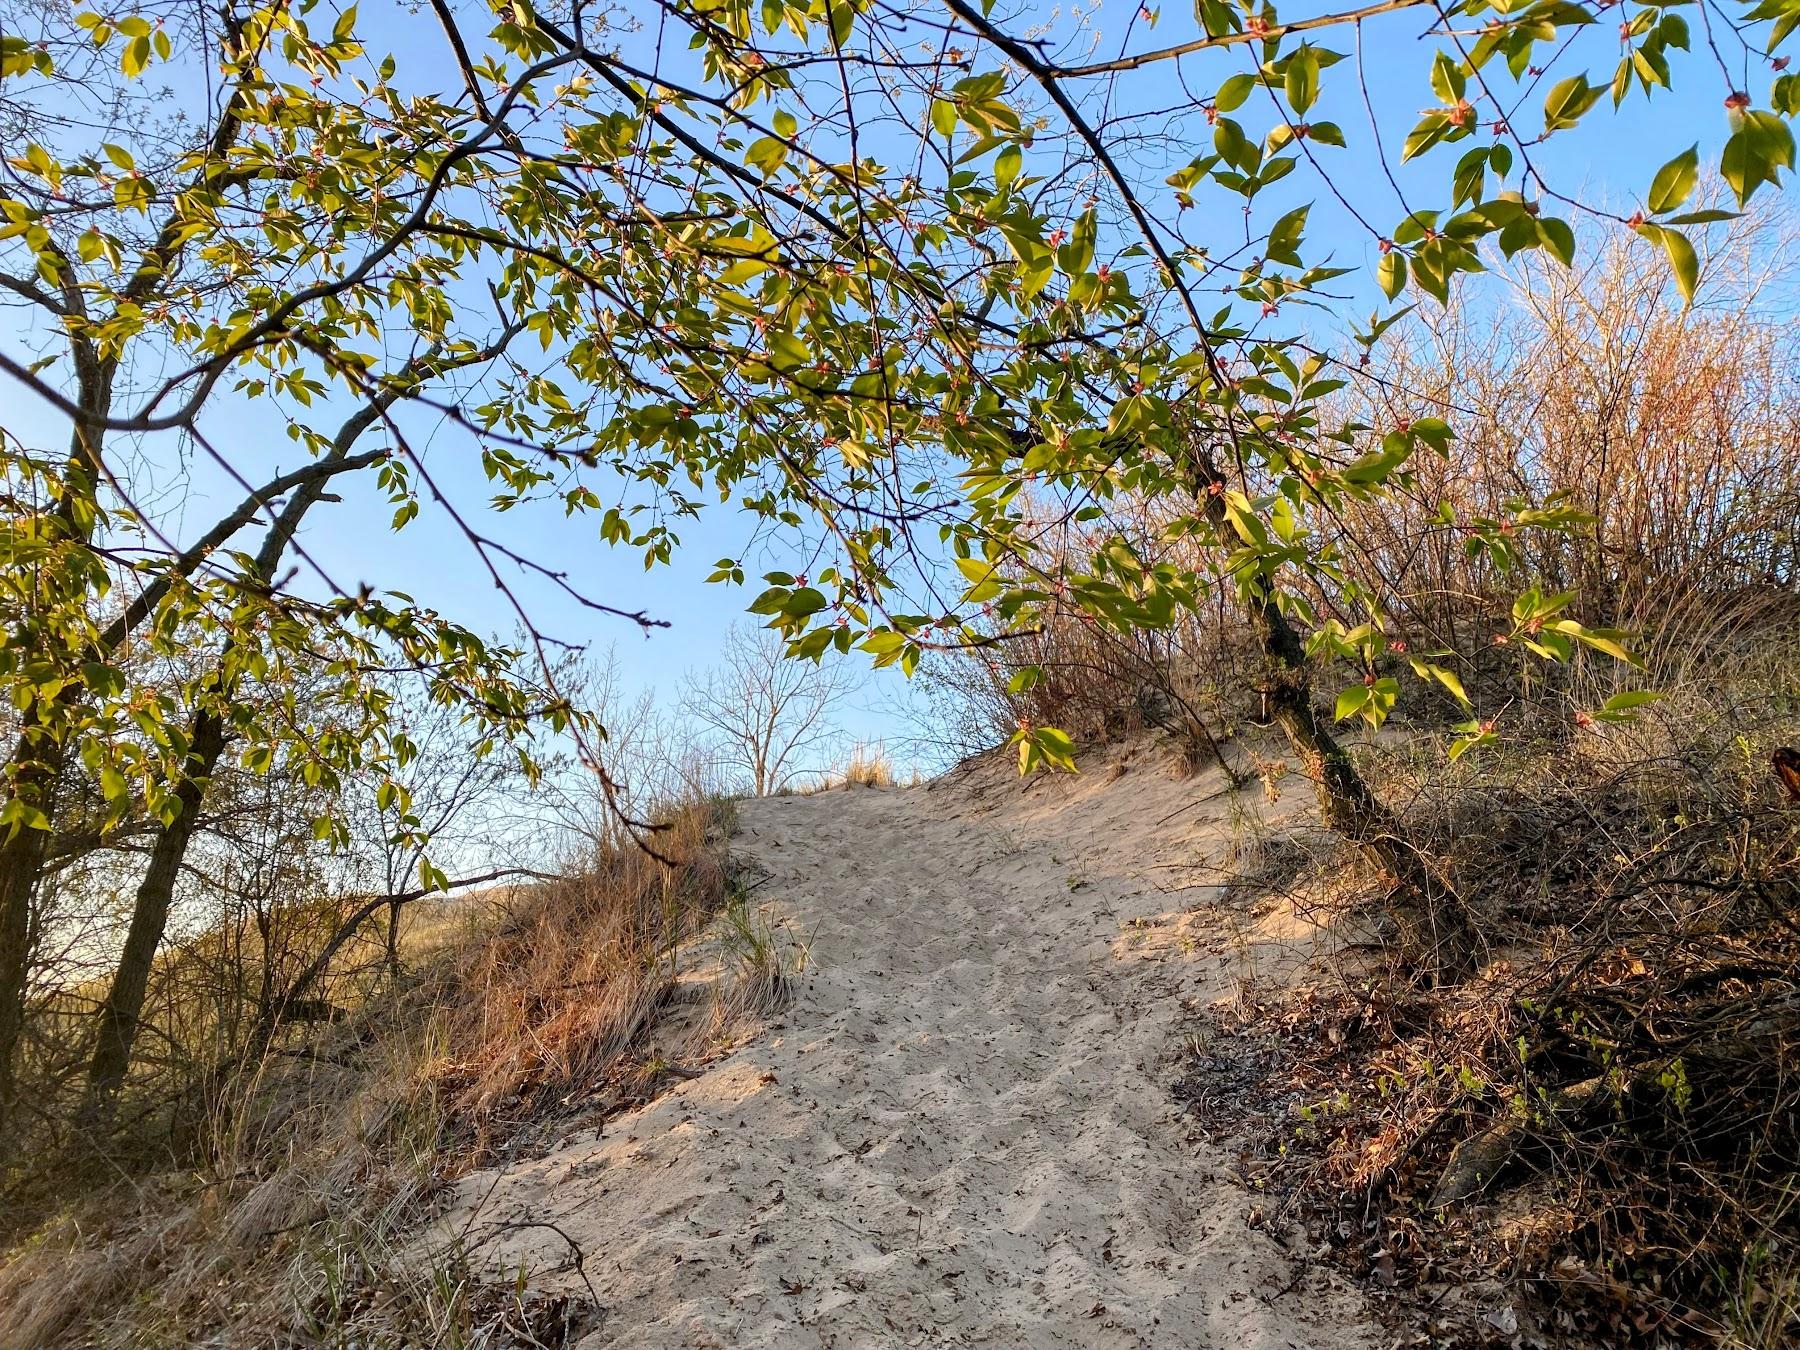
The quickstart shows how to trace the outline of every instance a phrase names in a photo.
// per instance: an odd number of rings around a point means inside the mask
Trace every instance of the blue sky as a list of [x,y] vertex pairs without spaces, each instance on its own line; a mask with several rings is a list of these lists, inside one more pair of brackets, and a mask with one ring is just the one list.
[[[596,519],[565,519],[557,506],[546,505],[484,519],[482,528],[505,544],[568,573],[582,590],[611,605],[647,611],[671,625],[644,638],[633,625],[588,613],[548,585],[512,576],[541,628],[568,641],[618,646],[626,679],[636,688],[665,689],[681,670],[707,664],[725,627],[754,593],[757,573],[790,565],[791,558],[765,551],[745,559],[753,585],[746,592],[703,582],[716,559],[743,552],[749,520],[733,506],[717,507],[682,529],[684,545],[672,565],[645,571],[640,556],[599,543]],[[1553,137],[1533,154],[1558,187],[1587,199],[1605,199],[1627,214],[1661,163],[1697,140],[1704,163],[1715,162],[1728,129],[1723,102],[1730,87],[1695,35],[1702,54],[1677,61],[1677,91],[1659,91],[1648,107],[1636,96],[1615,116],[1607,99],[1578,130]],[[399,534],[390,529],[388,505],[369,491],[351,491],[344,502],[315,509],[304,530],[304,545],[347,588],[365,581],[407,592],[477,628],[510,629],[515,619],[481,563],[443,514],[430,508]],[[1398,142],[1422,110],[1436,103],[1426,79],[1433,42],[1417,40],[1426,23],[1421,10],[1364,26],[1369,96],[1395,162]],[[1331,73],[1311,121],[1337,120],[1350,136],[1351,150],[1317,149],[1349,204],[1385,229],[1398,218],[1393,191],[1366,151],[1367,113],[1348,63]],[[256,401],[225,400],[206,417],[208,432],[259,480],[299,457],[271,410]],[[1317,178],[1302,170],[1280,185],[1278,206],[1314,202],[1309,238],[1330,241],[1339,264],[1371,270],[1378,257],[1375,243]],[[433,472],[464,508],[478,508],[487,491],[466,437],[415,412],[409,418]],[[1132,50],[1178,42],[1195,34],[1193,19],[1174,7],[1153,31],[1117,0],[1089,11],[1101,59],[1116,54],[1125,22],[1133,24]],[[363,6],[366,43],[377,55],[384,43],[404,54],[414,25],[434,26],[429,14]],[[42,444],[64,436],[54,413],[0,382],[5,425]],[[197,526],[243,494],[214,470],[195,463],[185,518]],[[1454,148],[1396,170],[1412,204],[1440,204]],[[888,728],[883,706],[902,693],[896,676],[870,677],[861,705],[846,715],[853,732],[876,737]],[[1253,61],[1245,47],[1185,60],[1181,68],[1192,90],[1209,90]],[[1120,99],[1154,100],[1168,95],[1176,68],[1165,65],[1120,86]],[[1345,311],[1360,320],[1376,303],[1366,274],[1340,282],[1358,297]],[[1252,131],[1268,126],[1269,110],[1252,101],[1237,114]],[[7,314],[0,312],[0,341],[15,353],[25,346]],[[1748,87],[1759,103],[1766,99],[1769,71],[1751,70]],[[1607,223],[1576,219],[1577,238],[1590,244]],[[1315,35],[1323,45],[1349,51],[1352,35],[1333,31]],[[1020,32],[1033,15],[1016,8],[1008,27]],[[173,485],[178,467],[164,462],[158,474]],[[1596,82],[1611,74],[1592,60]],[[1284,10],[1283,19],[1318,11]]]

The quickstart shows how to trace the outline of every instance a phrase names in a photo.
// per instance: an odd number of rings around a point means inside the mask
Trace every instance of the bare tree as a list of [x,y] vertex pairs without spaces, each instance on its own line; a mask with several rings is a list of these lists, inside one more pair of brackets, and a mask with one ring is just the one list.
[[[414,683],[398,690],[390,718],[402,728],[414,751],[403,769],[394,776],[366,774],[357,786],[359,803],[353,814],[352,831],[359,835],[371,889],[392,898],[387,912],[386,959],[390,979],[398,980],[401,972],[400,940],[405,893],[425,879],[424,867],[450,868],[459,873],[477,872],[498,864],[501,853],[529,856],[531,841],[514,839],[529,808],[533,779],[519,756],[502,748],[481,754],[482,733],[460,708],[435,699]],[[404,797],[389,788],[392,782],[404,788]]]
[[632,820],[658,820],[671,805],[704,797],[715,788],[700,749],[672,711],[658,706],[654,691],[646,688],[634,694],[626,686],[623,662],[617,650],[612,648],[570,664],[562,683],[574,701],[590,711],[602,734],[610,785],[601,781],[593,765],[574,754],[559,755],[535,794],[539,810],[562,829],[576,854],[575,864],[594,850],[611,848],[630,840],[616,807]]
[[679,709],[715,747],[715,761],[727,777],[746,783],[756,796],[766,796],[792,786],[799,777],[822,770],[821,760],[842,736],[831,716],[846,694],[838,666],[788,659],[786,639],[768,629],[746,629],[734,623],[727,631],[718,662],[702,674],[688,676],[682,683]]

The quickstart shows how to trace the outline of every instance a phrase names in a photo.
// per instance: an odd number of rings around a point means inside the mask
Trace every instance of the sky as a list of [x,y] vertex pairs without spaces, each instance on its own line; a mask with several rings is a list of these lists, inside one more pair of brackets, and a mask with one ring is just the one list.
[[[601,648],[616,644],[626,686],[667,694],[679,672],[708,664],[723,631],[756,592],[759,572],[788,566],[790,558],[767,552],[745,558],[752,585],[743,590],[704,583],[717,558],[741,555],[749,520],[732,505],[682,527],[683,545],[672,565],[645,571],[640,556],[599,542],[596,519],[563,517],[559,507],[548,504],[484,518],[482,528],[505,544],[568,573],[581,590],[619,608],[644,610],[669,626],[644,634],[634,625],[584,610],[550,586],[513,576],[539,627],[563,640]],[[390,507],[374,493],[362,490],[312,512],[303,534],[304,545],[346,589],[363,582],[402,590],[480,630],[510,631],[517,621],[478,558],[442,513],[428,508],[401,533],[390,529]],[[1692,142],[1714,164],[1726,134],[1726,77],[1710,59],[1680,60],[1676,92],[1659,91],[1648,108],[1636,97],[1616,116],[1606,99],[1578,132],[1553,137],[1534,152],[1538,165],[1559,187],[1630,210],[1662,163]],[[1397,218],[1392,190],[1357,141],[1368,120],[1355,80],[1333,77],[1311,121],[1338,120],[1352,135],[1352,150],[1317,149],[1340,170],[1332,175],[1348,206],[1310,174],[1296,173],[1276,190],[1284,203],[1314,202],[1308,238],[1329,240],[1338,264],[1358,268],[1359,276],[1338,282],[1355,298],[1344,310],[1360,319],[1377,305],[1368,275],[1379,257],[1374,238],[1355,223],[1352,208],[1386,228]],[[1403,14],[1365,29],[1368,96],[1392,146],[1433,98],[1426,81],[1431,43],[1421,41],[1423,14]],[[1038,21],[1051,33],[1085,22],[1098,34],[1097,58],[1126,50],[1160,46],[1194,36],[1193,18],[1172,6],[1153,29],[1131,7],[1115,1],[1068,11],[997,6],[994,12],[1015,33]],[[248,465],[291,467],[300,456],[269,408],[254,400],[224,399],[205,418],[212,439]],[[466,436],[415,409],[408,417],[433,473],[464,507],[477,507],[487,493]],[[158,474],[174,501],[185,493],[187,535],[243,493],[204,463],[173,464],[167,437],[157,444]],[[859,695],[843,716],[849,732],[871,738],[908,734],[894,709],[908,697],[897,675],[863,676]],[[66,436],[55,413],[0,377],[0,422],[31,440],[53,445]],[[361,15],[370,51],[409,49],[414,26],[435,24],[422,10],[365,4]],[[1454,151],[1441,151],[1424,163],[1396,167],[1400,185],[1414,202],[1439,202]],[[1179,71],[1193,89],[1208,89],[1251,62],[1244,47],[1184,60]],[[1120,84],[1114,112],[1150,111],[1151,100],[1169,97],[1176,67],[1164,65],[1155,77]],[[15,355],[30,345],[11,311],[0,310],[0,344]],[[1767,97],[1768,71],[1750,71],[1747,85],[1760,101]],[[1265,126],[1267,110],[1249,104],[1240,112],[1247,126]],[[1596,230],[1621,227],[1576,220],[1577,236],[1590,245]],[[1327,46],[1348,50],[1351,38],[1334,30],[1316,35]],[[650,21],[646,0],[630,0],[624,9]],[[1284,20],[1321,11],[1313,7],[1284,9]]]

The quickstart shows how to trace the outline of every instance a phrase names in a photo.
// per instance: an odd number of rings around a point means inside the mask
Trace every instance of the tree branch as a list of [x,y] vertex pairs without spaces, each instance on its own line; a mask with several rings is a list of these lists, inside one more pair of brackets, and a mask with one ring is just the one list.
[[1115,60],[1071,67],[1045,65],[1044,69],[1058,78],[1079,78],[1131,70],[1163,60],[1173,59],[1204,50],[1278,39],[1289,34],[1351,23],[1389,12],[1433,5],[1435,0],[1378,0],[1378,2],[1355,10],[1343,11],[1278,25],[1261,30],[1214,35]]

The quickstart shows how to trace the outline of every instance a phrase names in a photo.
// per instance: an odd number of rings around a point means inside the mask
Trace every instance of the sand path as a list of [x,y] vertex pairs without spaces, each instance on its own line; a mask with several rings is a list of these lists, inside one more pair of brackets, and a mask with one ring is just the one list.
[[464,1179],[450,1220],[468,1232],[489,1231],[481,1252],[545,1289],[581,1287],[566,1258],[572,1238],[605,1308],[603,1325],[583,1346],[706,1347],[1345,1347],[1374,1342],[1358,1298],[1245,1222],[1256,1200],[1235,1183],[1227,1154],[1194,1138],[1173,1102],[1183,1007],[1227,995],[1245,959],[1281,961],[1279,935],[1245,932],[1206,883],[1245,828],[1243,811],[1213,774],[1175,782],[1161,764],[1143,755],[1135,764],[1092,764],[1080,780],[1021,784],[995,765],[926,789],[851,789],[747,803],[733,849],[765,874],[755,896],[808,945],[794,1000],[760,1036],[645,1108],[569,1138],[544,1157]]

